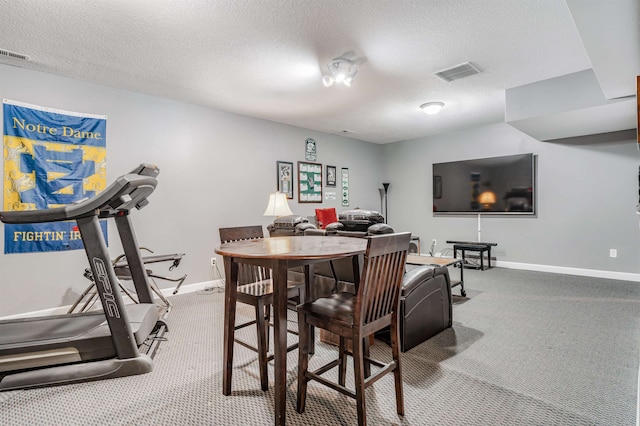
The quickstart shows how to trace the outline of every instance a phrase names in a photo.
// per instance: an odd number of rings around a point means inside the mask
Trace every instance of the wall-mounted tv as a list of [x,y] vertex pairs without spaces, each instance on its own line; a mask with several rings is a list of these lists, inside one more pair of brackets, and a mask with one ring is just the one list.
[[531,153],[515,155],[467,160],[433,164],[433,215],[464,214],[492,214],[535,215],[535,156]]

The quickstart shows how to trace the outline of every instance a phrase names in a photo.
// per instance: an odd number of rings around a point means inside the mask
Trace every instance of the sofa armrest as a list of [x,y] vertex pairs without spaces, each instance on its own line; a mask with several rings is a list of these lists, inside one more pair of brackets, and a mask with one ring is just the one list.
[[335,233],[335,232],[344,230],[345,226],[340,222],[333,222],[329,224],[324,228],[330,233]]
[[436,266],[424,265],[419,267],[412,269],[406,272],[403,279],[402,288],[402,296],[404,297],[409,294],[413,291],[422,283],[434,277]]
[[394,229],[388,225],[384,223],[379,223],[372,225],[367,228],[367,235],[372,235],[389,234],[394,233]]

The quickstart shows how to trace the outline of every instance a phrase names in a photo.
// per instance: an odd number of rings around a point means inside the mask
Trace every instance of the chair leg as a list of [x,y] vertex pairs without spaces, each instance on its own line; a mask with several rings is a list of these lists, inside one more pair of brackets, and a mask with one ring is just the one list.
[[264,392],[268,390],[268,372],[267,368],[268,336],[268,321],[265,320],[265,304],[260,300],[255,306],[256,321],[257,343],[261,388]]
[[341,335],[339,338],[339,352],[338,356],[339,362],[339,384],[344,387],[346,382],[347,358],[346,353],[347,353],[347,349],[346,345],[347,339]]
[[306,319],[304,314],[299,312],[298,315],[299,340],[298,349],[299,358],[298,363],[298,376],[297,399],[297,413],[303,413],[305,409],[307,386],[308,381],[306,377],[306,373],[308,368],[309,346],[310,325],[306,324]]
[[266,352],[268,353],[270,345],[270,333],[269,324],[271,317],[271,304],[266,304],[264,307],[264,317],[266,322],[265,325],[266,334],[265,343]]
[[[363,356],[367,358],[371,357],[370,356],[370,350],[369,352],[370,344],[369,337],[367,336],[367,337],[362,339],[363,345]],[[370,377],[371,375],[371,365],[369,361],[365,360],[364,363],[364,373],[366,378]]]
[[356,401],[358,421],[358,426],[365,426],[366,424],[365,382],[365,368],[363,342],[360,336],[355,336],[352,341],[353,347],[354,370],[355,380],[355,385]]
[[392,352],[392,356],[395,363],[394,375],[397,412],[399,416],[404,416],[404,405],[403,392],[402,373],[400,356],[399,324],[397,320],[392,322],[390,330],[391,334]]

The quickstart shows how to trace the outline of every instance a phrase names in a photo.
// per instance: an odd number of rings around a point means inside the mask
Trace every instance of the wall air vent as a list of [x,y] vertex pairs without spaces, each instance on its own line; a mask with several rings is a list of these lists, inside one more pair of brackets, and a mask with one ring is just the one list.
[[9,58],[28,61],[30,60],[30,56],[22,54],[10,51],[3,49],[0,48],[0,58]]
[[471,76],[482,72],[482,69],[470,62],[467,62],[448,69],[442,70],[434,74],[446,82],[457,80]]

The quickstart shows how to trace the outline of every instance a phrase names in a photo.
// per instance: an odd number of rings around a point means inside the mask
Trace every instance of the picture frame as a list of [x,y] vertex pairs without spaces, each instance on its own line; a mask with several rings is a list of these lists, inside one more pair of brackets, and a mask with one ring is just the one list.
[[305,140],[305,160],[310,161],[316,161],[317,159],[316,142],[313,138],[309,138]]
[[327,165],[326,168],[326,186],[329,187],[336,187],[336,178],[337,170],[336,166]]
[[323,187],[322,164],[302,161],[298,161],[298,203],[322,203]]
[[342,194],[341,201],[342,199],[341,206],[349,206],[349,168],[341,168],[341,196]]
[[277,161],[277,191],[281,192],[286,194],[288,199],[293,199],[293,192],[294,176],[293,163],[284,161]]

